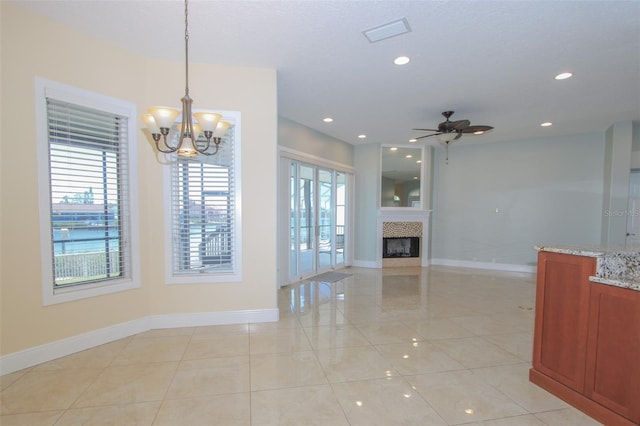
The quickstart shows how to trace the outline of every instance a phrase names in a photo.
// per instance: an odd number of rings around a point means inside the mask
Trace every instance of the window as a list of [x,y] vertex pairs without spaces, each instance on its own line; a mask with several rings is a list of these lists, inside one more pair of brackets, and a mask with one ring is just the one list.
[[132,204],[133,181],[131,171],[135,157],[133,133],[129,122],[135,123],[135,107],[130,104],[37,78],[36,83],[41,221],[44,304],[50,304],[137,287],[137,281],[134,277],[133,256],[137,241],[132,231],[134,220]]
[[168,283],[226,282],[240,280],[240,227],[238,203],[239,195],[239,170],[237,166],[239,149],[239,113],[223,112],[224,120],[233,123],[224,137],[217,154],[212,156],[200,155],[192,160],[174,156],[165,174],[165,184],[169,189],[170,196],[165,204],[167,210],[166,219],[166,235],[172,237],[167,243],[167,267],[166,274]]

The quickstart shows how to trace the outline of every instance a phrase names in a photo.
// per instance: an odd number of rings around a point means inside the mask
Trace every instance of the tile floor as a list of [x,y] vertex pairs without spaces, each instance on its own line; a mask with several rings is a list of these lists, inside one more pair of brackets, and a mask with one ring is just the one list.
[[18,425],[136,424],[143,425],[424,425],[559,425],[595,425],[599,424],[528,381],[533,325],[534,275],[441,267],[372,269],[348,268],[352,276],[332,284],[308,281],[279,290],[280,322],[270,323],[153,330],[1,377],[1,426]]

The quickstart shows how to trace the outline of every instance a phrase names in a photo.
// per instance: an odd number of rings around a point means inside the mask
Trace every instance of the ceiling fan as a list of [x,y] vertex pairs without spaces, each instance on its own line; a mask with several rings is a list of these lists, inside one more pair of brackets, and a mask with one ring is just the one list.
[[454,111],[444,111],[442,114],[446,120],[438,124],[438,129],[414,129],[412,130],[435,132],[434,133],[418,137],[415,139],[421,139],[433,136],[437,136],[437,139],[442,143],[446,145],[447,151],[447,164],[448,162],[448,147],[449,143],[458,139],[464,134],[481,134],[492,129],[492,126],[484,125],[471,125],[469,120],[464,120],[450,121],[450,117],[454,114]]

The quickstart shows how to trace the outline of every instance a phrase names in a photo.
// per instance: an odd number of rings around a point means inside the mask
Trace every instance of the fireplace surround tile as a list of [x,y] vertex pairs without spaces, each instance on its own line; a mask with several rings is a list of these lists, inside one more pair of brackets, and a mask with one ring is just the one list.
[[383,222],[383,238],[391,238],[395,237],[399,238],[414,237],[421,237],[423,233],[422,222],[408,221],[393,221],[391,222]]

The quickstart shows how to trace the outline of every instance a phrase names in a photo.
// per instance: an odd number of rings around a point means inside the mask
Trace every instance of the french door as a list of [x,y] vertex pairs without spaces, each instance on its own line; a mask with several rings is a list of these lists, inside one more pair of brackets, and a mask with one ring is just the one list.
[[339,171],[289,159],[289,169],[288,238],[288,272],[290,282],[300,280],[345,265],[345,242],[347,215],[347,175]]

